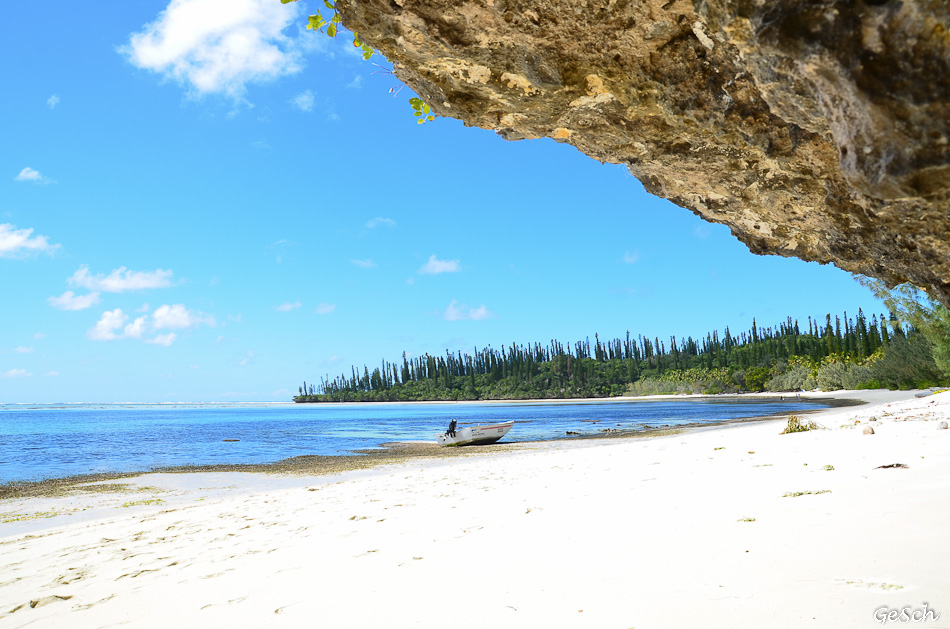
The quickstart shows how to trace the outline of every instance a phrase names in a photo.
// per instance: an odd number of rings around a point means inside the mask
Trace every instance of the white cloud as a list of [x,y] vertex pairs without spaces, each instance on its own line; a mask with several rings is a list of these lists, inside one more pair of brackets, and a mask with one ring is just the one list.
[[35,349],[32,347],[18,346],[13,349],[13,353],[23,354],[32,353]]
[[351,89],[360,89],[362,86],[363,77],[360,75],[356,75],[350,83],[346,85],[346,88]]
[[213,328],[216,324],[214,316],[197,311],[192,311],[188,309],[182,304],[177,304],[173,305],[162,305],[155,310],[152,315],[152,324],[155,329],[185,329],[195,327],[205,323]]
[[622,259],[624,263],[629,264],[634,264],[640,259],[640,255],[639,251],[634,251],[633,253],[626,251]]
[[60,101],[60,97],[55,93],[48,98],[47,102],[48,108],[52,109],[56,107]]
[[104,312],[94,327],[87,331],[87,335],[90,339],[98,341],[107,341],[116,340],[122,337],[115,332],[127,324],[128,316],[121,309],[117,308],[114,310]]
[[336,304],[320,303],[316,309],[316,313],[321,315],[328,314],[334,312],[336,308]]
[[494,318],[495,315],[487,309],[485,305],[475,308],[470,308],[464,304],[459,304],[457,300],[452,300],[443,314],[443,319],[447,321],[474,320],[482,320],[490,318]]
[[33,339],[35,340],[39,340],[43,338],[45,338],[46,335],[44,333],[40,333],[38,332],[33,335]]
[[0,373],[0,377],[10,378],[21,377],[27,377],[33,375],[25,369],[10,369],[10,370]]
[[100,273],[94,276],[90,273],[87,265],[82,265],[67,281],[70,285],[77,286],[90,290],[117,293],[133,290],[138,290],[171,287],[173,272],[169,270],[157,269],[153,271],[130,271],[123,266],[113,270],[107,277]]
[[134,66],[156,72],[187,86],[199,94],[223,93],[242,101],[246,83],[262,82],[301,71],[302,67],[301,44],[284,35],[283,30],[298,21],[299,9],[293,4],[282,4],[272,0],[172,0],[154,21],[144,26],[140,32],[132,34],[128,44],[118,49]]
[[52,296],[47,299],[48,303],[54,307],[63,310],[75,311],[85,309],[97,304],[100,302],[100,292],[94,292],[84,295],[77,295],[72,291],[67,291],[58,297]]
[[49,371],[46,375],[49,377],[55,377],[60,375],[60,373],[59,372],[54,370],[55,371]]
[[240,366],[246,366],[250,360],[254,356],[254,352],[251,350],[249,350],[244,358],[237,363]]
[[438,260],[433,254],[426,263],[417,272],[421,274],[437,274],[458,272],[460,269],[460,260]]
[[33,228],[17,229],[11,224],[0,224],[0,258],[6,258],[21,257],[33,253],[51,253],[60,247],[58,245],[51,245],[46,236],[32,236]]
[[124,336],[128,338],[133,338],[137,339],[142,337],[146,333],[147,327],[147,316],[142,316],[137,318],[131,323],[124,327]]
[[483,304],[480,307],[469,310],[469,318],[472,320],[483,320],[489,318],[493,318],[494,316]]
[[49,184],[56,183],[56,181],[48,177],[44,176],[38,171],[29,167],[24,167],[14,179],[15,181],[28,182],[40,184]]
[[380,226],[384,226],[392,228],[396,227],[396,221],[390,218],[376,217],[366,222],[365,226],[371,229]]
[[299,308],[302,306],[301,302],[298,300],[294,302],[286,302],[276,307],[275,309],[280,312],[288,312],[294,309]]
[[146,340],[144,337],[160,330],[169,329],[187,329],[203,324],[215,326],[214,316],[196,311],[191,311],[181,304],[171,305],[162,305],[150,315],[143,315],[130,322],[130,317],[119,308],[104,312],[94,327],[87,331],[87,335],[90,339],[98,341],[109,341],[123,339],[141,339],[147,343],[168,346],[178,337],[176,333],[159,334]]
[[352,259],[351,262],[355,265],[361,268],[367,269],[374,268],[378,266],[372,259]]
[[[151,344],[161,345],[166,347],[171,345],[173,341],[177,338],[177,334],[173,333],[167,333],[158,335],[151,339],[148,339],[144,342]],[[192,365],[191,368],[196,370],[196,366]]]
[[302,111],[309,112],[313,111],[314,101],[314,96],[311,90],[308,89],[291,99],[290,103]]

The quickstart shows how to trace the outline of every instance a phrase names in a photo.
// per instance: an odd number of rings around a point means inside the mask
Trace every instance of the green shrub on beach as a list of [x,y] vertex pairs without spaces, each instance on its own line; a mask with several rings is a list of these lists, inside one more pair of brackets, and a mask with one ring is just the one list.
[[772,391],[806,391],[811,390],[817,387],[817,383],[814,377],[812,368],[801,365],[790,365],[784,372],[773,377],[768,383],[768,389]]
[[820,428],[814,421],[806,421],[799,416],[793,415],[788,418],[788,424],[786,428],[781,434],[786,434],[816,430]]
[[932,379],[944,382],[950,378],[950,308],[929,297],[926,293],[909,284],[901,285],[889,290],[882,281],[856,275],[859,282],[873,291],[877,297],[883,301],[897,321],[908,326],[929,342],[927,352],[933,365],[927,365],[926,370],[935,370],[936,376]]
[[891,389],[925,388],[939,384],[941,380],[941,374],[934,361],[932,344],[921,333],[909,336],[902,334],[895,334],[884,356],[871,366],[871,378],[884,384]]

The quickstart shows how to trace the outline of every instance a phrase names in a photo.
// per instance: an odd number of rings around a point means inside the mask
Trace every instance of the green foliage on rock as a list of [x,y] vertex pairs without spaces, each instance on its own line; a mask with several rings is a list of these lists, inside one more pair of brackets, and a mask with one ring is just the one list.
[[[330,0],[323,0],[324,4],[333,14],[327,20],[319,10],[313,15],[309,16],[306,28],[313,31],[322,32],[331,38],[335,38],[342,25],[342,18],[336,7],[335,3]],[[431,107],[419,98],[415,97],[408,101],[414,111],[414,115],[417,119],[418,125],[435,119],[435,115],[431,113]],[[369,60],[375,52],[374,48],[363,41],[357,32],[353,32],[353,46],[361,48],[363,60]],[[288,4],[299,0],[280,0],[282,4]]]
[[435,116],[431,114],[431,107],[420,99],[415,97],[408,100],[414,111],[414,115],[418,118],[417,123],[422,124],[428,121],[434,120]]

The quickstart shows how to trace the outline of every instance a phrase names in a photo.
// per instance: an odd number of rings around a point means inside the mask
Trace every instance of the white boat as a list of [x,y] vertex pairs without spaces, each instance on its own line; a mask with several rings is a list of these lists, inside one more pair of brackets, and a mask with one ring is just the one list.
[[514,421],[510,421],[487,425],[477,425],[456,429],[454,436],[452,436],[447,432],[437,435],[437,441],[439,446],[456,446],[494,443],[506,435],[513,426]]

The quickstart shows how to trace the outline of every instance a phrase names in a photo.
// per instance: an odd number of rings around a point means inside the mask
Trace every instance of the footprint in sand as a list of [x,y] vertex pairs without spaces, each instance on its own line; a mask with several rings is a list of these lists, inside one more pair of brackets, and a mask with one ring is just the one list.
[[68,600],[72,598],[72,595],[52,595],[33,600],[32,600],[27,603],[22,604],[12,609],[9,613],[13,613],[26,607],[35,608],[42,607],[54,603]]

